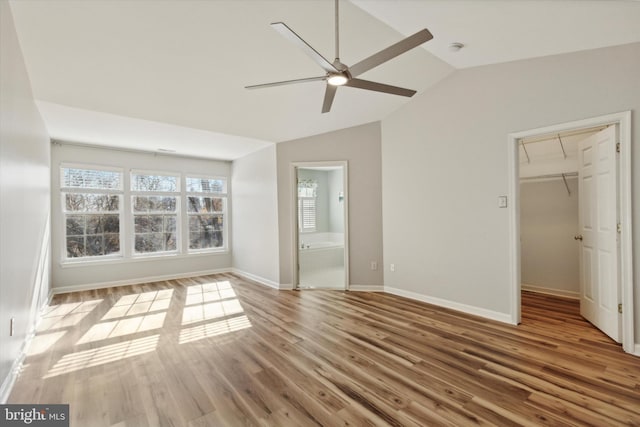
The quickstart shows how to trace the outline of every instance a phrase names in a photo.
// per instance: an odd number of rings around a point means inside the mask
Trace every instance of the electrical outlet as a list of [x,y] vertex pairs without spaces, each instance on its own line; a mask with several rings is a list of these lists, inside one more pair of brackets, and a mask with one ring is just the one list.
[[395,272],[395,264],[390,264],[390,270],[391,272]]
[[371,261],[370,266],[371,270],[377,270],[378,266],[376,261]]

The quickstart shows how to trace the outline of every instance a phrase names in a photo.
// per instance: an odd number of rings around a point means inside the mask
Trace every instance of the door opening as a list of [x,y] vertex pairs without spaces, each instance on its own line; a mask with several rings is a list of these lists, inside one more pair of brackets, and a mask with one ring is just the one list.
[[294,289],[339,289],[344,290],[348,288],[348,275],[347,166],[346,162],[322,162],[318,163],[293,163],[294,211],[293,219],[294,249]]
[[[615,340],[622,343],[625,351],[634,352],[631,237],[630,112],[616,114],[516,133],[509,135],[510,169],[511,228],[512,323],[520,323],[521,289],[526,289],[579,297],[582,316]],[[563,224],[545,228],[543,221],[544,208],[536,205],[544,188],[555,192],[555,215],[564,216]],[[564,249],[569,255],[566,259],[568,265],[554,265],[549,256]],[[542,254],[544,236],[535,235],[536,231],[542,234],[549,231],[548,240],[555,240],[555,246]],[[573,212],[578,214],[573,223],[567,224]],[[536,280],[551,283],[548,287],[540,283],[528,283]],[[537,250],[539,257],[528,257]],[[548,261],[543,265],[539,264],[546,256]],[[565,283],[553,284],[554,278]],[[568,230],[575,226],[575,236]],[[556,156],[550,154],[551,149],[556,150]],[[622,314],[618,313],[619,303],[622,308]],[[568,282],[579,281],[579,286]],[[576,252],[571,252],[573,244]]]

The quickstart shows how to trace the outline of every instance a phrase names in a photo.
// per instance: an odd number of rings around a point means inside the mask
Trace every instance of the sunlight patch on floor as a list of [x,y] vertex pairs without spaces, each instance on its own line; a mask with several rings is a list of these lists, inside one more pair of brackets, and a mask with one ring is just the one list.
[[234,299],[232,300],[228,300],[185,307],[183,311],[182,325],[186,325],[203,321],[217,319],[235,314],[243,313],[244,311],[238,299]]
[[26,352],[26,356],[31,356],[43,353],[47,351],[67,333],[67,331],[58,331],[60,332],[40,333],[33,337],[28,347],[28,351]]
[[49,378],[88,368],[105,364],[154,351],[157,347],[159,339],[159,335],[154,335],[146,337],[135,339],[91,349],[68,354],[64,355],[49,371],[43,378]]
[[153,314],[138,316],[95,324],[78,340],[77,344],[83,344],[132,334],[162,328],[166,316],[166,312],[162,312]]
[[173,294],[173,289],[168,289],[164,290],[147,292],[122,296],[102,318],[102,320],[106,320],[148,313],[156,311],[164,311],[168,310]]
[[44,309],[41,320],[37,328],[37,332],[42,332],[71,327],[76,325],[92,311],[96,307],[104,300],[102,299],[98,299],[83,302],[69,303],[48,306]]
[[228,281],[222,281],[220,282],[211,282],[199,285],[189,286],[187,290],[187,295],[185,303],[187,305],[199,304],[233,298],[236,298],[236,294]]
[[252,324],[245,314],[240,316],[234,317],[193,327],[185,328],[180,331],[179,340],[179,344],[187,343],[207,338],[221,335],[251,327]]

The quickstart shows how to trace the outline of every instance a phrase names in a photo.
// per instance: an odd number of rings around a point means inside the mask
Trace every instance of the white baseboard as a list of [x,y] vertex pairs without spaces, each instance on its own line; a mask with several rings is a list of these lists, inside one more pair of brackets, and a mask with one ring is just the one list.
[[53,288],[50,288],[48,294],[47,298],[47,302],[46,302],[45,306],[50,306],[53,298],[54,294]]
[[494,311],[447,300],[429,296],[401,289],[385,286],[383,291],[391,294],[400,296],[443,307],[493,320],[505,323],[512,324],[511,317],[509,314]]
[[5,404],[8,400],[9,396],[18,377],[23,361],[25,357],[25,352],[21,351],[19,356],[14,361],[7,376],[5,378],[0,387],[0,404]]
[[12,364],[9,372],[0,386],[0,404],[6,404],[7,401],[15,383],[22,369],[23,363],[30,345],[35,335],[35,326],[27,335],[23,343],[17,358],[16,358]]
[[208,275],[231,272],[232,268],[224,268],[220,269],[201,271],[167,275],[146,277],[116,281],[93,283],[78,285],[56,287],[52,288],[53,294],[58,294],[79,291],[100,289],[121,286],[133,285],[159,281],[180,279]]
[[251,273],[240,270],[236,268],[232,268],[231,271],[232,273],[246,278],[259,283],[266,286],[276,289],[287,289],[282,287],[282,285],[276,282]]
[[577,299],[581,298],[579,292],[569,291],[543,287],[521,283],[521,290],[526,291],[557,296],[568,298]]
[[384,292],[384,286],[382,285],[366,285],[354,284],[350,284],[348,288],[349,291],[368,292]]

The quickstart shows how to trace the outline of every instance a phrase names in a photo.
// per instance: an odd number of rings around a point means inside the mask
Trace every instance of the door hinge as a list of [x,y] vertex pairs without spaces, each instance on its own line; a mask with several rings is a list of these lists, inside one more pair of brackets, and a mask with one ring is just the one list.
[[616,152],[619,153],[620,153],[620,149],[621,149],[619,141],[617,144],[616,142]]
[[622,303],[619,303],[618,306],[618,313],[622,314]]
[[617,223],[616,231],[620,234],[622,230],[621,225],[621,223]]

